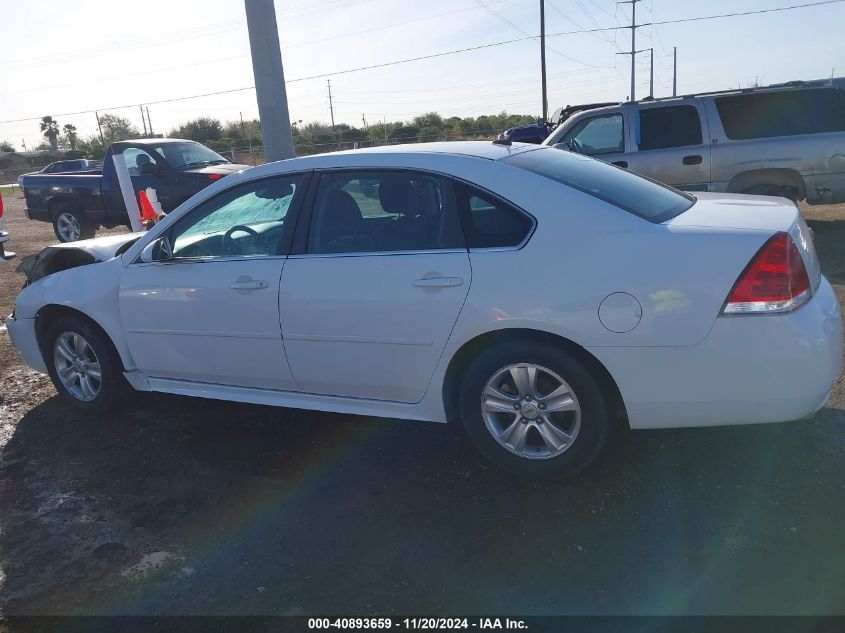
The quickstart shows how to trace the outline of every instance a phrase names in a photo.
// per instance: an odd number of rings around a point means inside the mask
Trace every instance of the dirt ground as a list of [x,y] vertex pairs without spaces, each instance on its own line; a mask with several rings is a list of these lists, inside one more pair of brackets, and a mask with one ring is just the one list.
[[[457,428],[242,405],[160,395],[138,396],[121,411],[102,419],[87,419],[67,411],[47,379],[22,366],[6,335],[0,337],[0,614],[284,614],[447,613],[524,614],[845,614],[845,485],[841,476],[845,465],[845,387],[841,378],[829,404],[812,420],[787,425],[622,433],[599,462],[573,483],[555,484],[522,483],[483,464]],[[813,229],[824,272],[845,300],[845,205],[802,208]],[[23,258],[55,240],[50,225],[25,220],[22,201],[6,196],[9,248]],[[23,280],[10,262],[0,263],[0,315],[8,314]]]

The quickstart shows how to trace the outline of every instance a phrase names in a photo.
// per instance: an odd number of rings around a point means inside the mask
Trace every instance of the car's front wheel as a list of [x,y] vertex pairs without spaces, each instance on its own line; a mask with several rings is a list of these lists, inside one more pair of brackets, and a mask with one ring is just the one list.
[[584,365],[567,352],[530,340],[521,340],[496,344],[479,355],[468,366],[461,386],[460,399],[461,415],[468,435],[482,454],[499,467],[522,476],[537,478],[562,478],[576,474],[592,462],[605,444],[610,429],[607,399],[596,379]]
[[121,363],[111,343],[101,331],[80,319],[65,317],[57,320],[48,327],[43,338],[44,355],[50,376],[58,392],[75,408],[81,411],[95,414],[104,413],[114,406],[125,386]]

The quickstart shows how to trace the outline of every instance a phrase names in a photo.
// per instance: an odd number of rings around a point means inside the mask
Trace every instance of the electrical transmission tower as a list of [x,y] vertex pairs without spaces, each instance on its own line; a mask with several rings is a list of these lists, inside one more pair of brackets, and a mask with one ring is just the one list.
[[635,69],[636,54],[649,49],[636,50],[636,30],[641,27],[650,25],[652,23],[637,24],[636,19],[636,5],[644,0],[619,0],[618,4],[631,4],[632,12],[631,25],[625,28],[631,28],[631,51],[618,53],[616,54],[631,55],[631,80],[629,101],[636,100]]

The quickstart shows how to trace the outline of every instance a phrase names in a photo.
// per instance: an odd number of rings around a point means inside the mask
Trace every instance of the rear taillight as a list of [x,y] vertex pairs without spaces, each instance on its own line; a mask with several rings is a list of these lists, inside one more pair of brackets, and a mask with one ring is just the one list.
[[220,179],[224,175],[220,174],[208,174],[208,179],[211,181],[215,181]]
[[3,215],[3,202],[2,195],[0,195],[0,219],[2,219]]
[[801,255],[793,240],[787,233],[779,232],[774,235],[762,246],[735,283],[725,303],[722,313],[727,315],[738,314],[764,314],[790,312],[804,303],[811,296],[811,288],[807,272]]

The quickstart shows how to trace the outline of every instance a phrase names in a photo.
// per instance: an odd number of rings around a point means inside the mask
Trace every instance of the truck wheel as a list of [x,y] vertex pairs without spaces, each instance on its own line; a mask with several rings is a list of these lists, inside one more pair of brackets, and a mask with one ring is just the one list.
[[55,210],[53,223],[54,231],[59,241],[64,243],[93,238],[95,230],[93,225],[90,223],[85,215],[71,208],[67,205],[62,205]]

